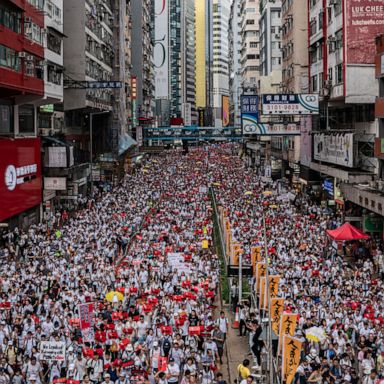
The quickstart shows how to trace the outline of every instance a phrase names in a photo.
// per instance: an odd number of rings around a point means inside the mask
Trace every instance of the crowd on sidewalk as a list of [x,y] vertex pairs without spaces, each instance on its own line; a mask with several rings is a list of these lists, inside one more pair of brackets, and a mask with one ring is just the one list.
[[[81,383],[123,384],[148,383],[170,384],[175,383],[225,383],[221,371],[228,320],[217,306],[218,301],[219,262],[211,247],[212,222],[205,160],[207,153],[201,147],[185,155],[178,151],[170,152],[166,158],[152,158],[115,188],[102,194],[95,190],[95,198],[83,209],[68,217],[60,218],[55,229],[51,230],[44,223],[32,226],[27,230],[15,229],[5,234],[3,251],[6,256],[0,268],[0,384]],[[65,344],[65,359],[59,355],[48,361],[42,345]],[[85,335],[79,305],[92,303],[88,310],[93,312]]]
[[[296,383],[357,383],[372,384],[380,382],[384,377],[384,282],[378,273],[384,271],[384,261],[381,240],[371,240],[366,243],[355,243],[347,245],[354,253],[356,263],[350,264],[346,262],[343,254],[338,253],[326,235],[326,229],[343,224],[327,210],[313,203],[304,195],[299,195],[288,187],[257,175],[255,169],[245,167],[239,158],[230,157],[228,153],[217,153],[211,156],[211,162],[222,166],[213,168],[211,176],[217,183],[215,188],[218,204],[227,209],[234,241],[241,244],[245,263],[251,263],[251,247],[258,246],[264,249],[262,217],[266,216],[268,257],[270,274],[280,276],[279,296],[285,299],[284,311],[298,314],[299,321],[294,335],[303,341],[302,361],[296,374]],[[263,344],[260,320],[254,310],[245,305],[242,309],[240,318],[250,331],[249,341],[256,363],[260,363],[260,351]],[[322,342],[313,342],[306,339],[305,331],[314,326],[320,327],[326,336]]]

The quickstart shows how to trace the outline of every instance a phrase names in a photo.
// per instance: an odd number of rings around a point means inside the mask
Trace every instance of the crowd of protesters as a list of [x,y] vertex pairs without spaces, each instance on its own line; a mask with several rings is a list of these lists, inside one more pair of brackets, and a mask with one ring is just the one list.
[[[371,240],[369,250],[363,245],[350,245],[357,262],[350,266],[328,241],[324,230],[339,223],[328,212],[305,197],[291,193],[288,187],[260,176],[237,156],[231,144],[192,149],[187,155],[180,151],[170,151],[166,157],[152,157],[118,186],[101,194],[96,188],[94,199],[70,217],[61,217],[54,231],[44,223],[10,231],[4,235],[3,262],[0,268],[1,289],[0,316],[0,384],[83,383],[121,384],[138,383],[197,383],[202,384],[223,383],[222,362],[229,323],[225,315],[217,306],[220,264],[212,246],[212,209],[207,188],[214,184],[218,203],[227,208],[235,240],[240,242],[244,250],[244,263],[250,263],[251,246],[263,246],[262,213],[266,215],[268,256],[270,273],[281,275],[279,294],[285,298],[285,310],[298,314],[299,320],[295,335],[303,340],[302,360],[295,378],[297,383],[353,383],[376,384],[384,372],[384,291],[381,276],[384,262],[380,243]],[[242,307],[240,333],[247,336],[258,366],[262,347],[260,319],[254,308]],[[79,318],[79,304],[93,303],[93,340],[84,340]],[[40,346],[45,341],[65,342],[65,360],[45,361]],[[305,330],[313,326],[321,327],[327,337],[316,344],[305,339]],[[247,361],[238,369],[241,383],[252,383],[252,362]],[[106,299],[108,292],[120,292],[123,298],[114,293],[112,300]],[[236,286],[231,292],[236,295]]]

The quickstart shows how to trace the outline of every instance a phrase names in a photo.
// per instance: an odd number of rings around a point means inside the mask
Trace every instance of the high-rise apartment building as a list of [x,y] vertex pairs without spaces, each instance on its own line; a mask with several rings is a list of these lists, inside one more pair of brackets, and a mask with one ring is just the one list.
[[281,19],[281,0],[260,0],[260,23],[259,27],[260,33],[260,76],[270,76],[273,71],[281,71],[282,58],[281,49],[281,28],[282,24]]
[[137,95],[133,108],[133,125],[146,125],[152,123],[155,106],[154,92],[155,90],[155,83],[153,63],[153,37],[152,33],[154,20],[153,18],[154,14],[153,3],[151,0],[144,0],[140,1],[135,1],[131,2],[132,21],[132,69],[131,74],[136,85]]
[[182,60],[182,79],[181,83],[182,89],[182,114],[184,118],[184,124],[187,125],[190,123],[194,125],[197,124],[196,95],[195,71],[196,69],[196,51],[195,12],[195,0],[184,0],[182,3],[182,17],[181,42],[182,50],[181,48]]
[[229,22],[231,2],[230,0],[213,0],[213,7],[212,11],[213,21],[212,46],[213,60],[212,77],[213,75],[213,85],[212,89],[213,93],[213,122],[215,126],[220,127],[222,124],[222,104],[223,96],[229,97]]
[[243,89],[248,91],[257,92],[258,85],[260,74],[260,60],[259,25],[259,20],[260,16],[259,11],[259,0],[241,0],[241,12],[242,16],[241,27],[242,40],[241,55],[242,81]]
[[155,2],[154,62],[155,72],[156,119],[160,126],[165,126],[170,124],[172,118],[184,118],[184,124],[190,125],[197,122],[195,86],[195,60],[196,56],[195,41],[195,0],[169,0],[162,2]]
[[195,33],[196,43],[195,47],[196,53],[195,79],[196,89],[196,105],[199,115],[199,125],[212,125],[213,87],[213,79],[212,75],[213,65],[213,43],[212,39],[213,17],[213,5],[211,0],[195,0]]
[[[285,94],[290,93],[309,93],[308,70],[308,22],[307,18],[308,12],[308,4],[299,0],[282,0],[281,15],[282,19],[281,38],[282,62],[282,81],[281,92]],[[300,160],[300,136],[289,136],[276,139],[278,145],[273,144],[281,149],[279,156],[283,161],[283,169],[289,169],[289,175],[298,175],[300,170],[299,164]],[[290,116],[285,122],[300,124],[300,117],[296,116]],[[308,117],[304,117],[306,122]]]
[[230,125],[240,127],[241,125],[240,98],[242,93],[242,67],[241,62],[242,36],[241,19],[242,21],[241,8],[241,0],[233,0],[231,5],[229,25],[229,71],[230,75],[229,78],[230,100]]

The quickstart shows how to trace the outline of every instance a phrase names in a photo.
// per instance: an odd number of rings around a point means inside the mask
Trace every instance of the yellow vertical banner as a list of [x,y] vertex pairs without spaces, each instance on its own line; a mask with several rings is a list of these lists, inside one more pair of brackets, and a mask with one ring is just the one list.
[[264,309],[266,298],[266,277],[260,277],[259,296],[259,307],[260,309]]
[[279,344],[278,348],[279,354],[281,354],[283,337],[286,336],[293,336],[296,328],[297,322],[298,314],[295,313],[291,314],[293,313],[286,314],[288,313],[283,313],[281,317],[279,332]]
[[260,278],[266,276],[266,264],[261,262],[257,262],[259,263],[256,263],[256,290],[258,294],[259,292],[260,282]]
[[276,335],[280,334],[279,333],[281,315],[282,315],[284,308],[284,298],[271,298],[271,318],[272,328]]
[[261,252],[261,247],[252,247],[251,250],[251,259],[253,271],[253,276],[256,276],[256,264],[261,261],[261,257],[260,250]]
[[269,278],[269,291],[271,298],[274,298],[278,296],[279,288],[280,276],[278,275],[270,275]]
[[302,346],[302,342],[298,339],[290,336],[284,336],[283,342],[282,373],[282,382],[286,384],[291,384],[293,380],[298,366],[299,366]]

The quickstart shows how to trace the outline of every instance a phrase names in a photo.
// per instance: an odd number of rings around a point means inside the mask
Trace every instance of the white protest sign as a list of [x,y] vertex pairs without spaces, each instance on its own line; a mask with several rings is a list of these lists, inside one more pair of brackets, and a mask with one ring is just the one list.
[[49,341],[42,341],[40,345],[40,350],[41,358],[42,360],[51,361],[65,361],[65,343],[63,342]]

